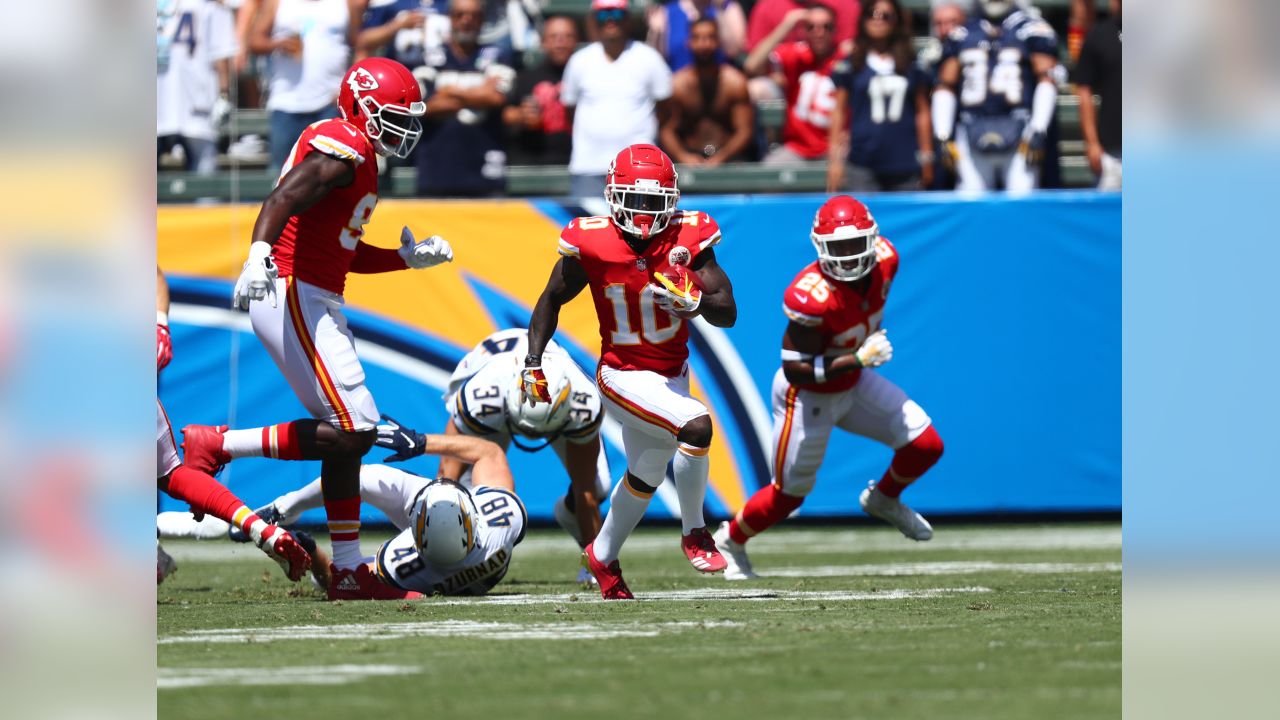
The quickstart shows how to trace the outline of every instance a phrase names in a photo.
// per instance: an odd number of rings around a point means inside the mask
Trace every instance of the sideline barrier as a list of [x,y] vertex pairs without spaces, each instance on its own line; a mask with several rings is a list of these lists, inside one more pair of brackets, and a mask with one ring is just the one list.
[[[882,372],[928,410],[947,446],[943,460],[907,497],[923,513],[1116,511],[1120,510],[1120,195],[1058,191],[1020,199],[997,196],[974,199],[926,194],[867,197],[882,230],[903,256],[883,320],[896,352]],[[457,261],[429,271],[351,277],[347,288],[348,314],[379,409],[422,431],[440,431],[447,419],[439,395],[456,361],[480,339],[498,328],[523,325],[553,263],[559,227],[582,208],[553,201],[500,200],[483,202],[383,201],[366,231],[371,243],[392,245],[402,224],[450,238]],[[710,403],[716,428],[708,515],[729,515],[768,479],[772,423],[767,399],[785,323],[780,307],[783,288],[814,255],[807,236],[812,215],[825,196],[689,197],[681,204],[711,213],[725,234],[716,254],[732,280],[739,307],[738,326],[724,332],[699,324],[691,346],[695,393]],[[231,289],[241,263],[257,206],[171,207],[159,208],[159,260],[172,286],[174,360],[160,377],[161,396],[176,426],[194,422],[250,427],[306,416],[249,328],[247,315],[229,310]],[[888,448],[836,431],[814,491],[800,511],[805,516],[858,515],[857,494],[890,460]],[[246,459],[230,464],[222,478],[254,507],[317,477],[319,464]],[[533,517],[550,520],[552,504],[569,484],[553,453],[526,454],[514,449],[510,454],[519,492]],[[587,292],[564,309],[558,337],[590,371],[598,353],[597,325]],[[624,467],[615,428],[606,427],[605,440],[615,480]],[[671,517],[675,494],[668,489],[650,507],[652,517]],[[437,462],[423,458],[404,464],[406,469],[432,477]],[[385,453],[375,447],[368,460],[376,463]],[[164,509],[182,509],[180,504],[164,498]],[[366,504],[366,519],[380,517]]]

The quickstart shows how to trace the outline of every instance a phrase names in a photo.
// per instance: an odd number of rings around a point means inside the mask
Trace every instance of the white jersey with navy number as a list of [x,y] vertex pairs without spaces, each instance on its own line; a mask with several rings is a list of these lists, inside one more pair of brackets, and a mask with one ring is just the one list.
[[214,140],[218,137],[212,121],[212,109],[219,96],[218,74],[214,64],[234,56],[238,48],[231,9],[214,0],[157,0],[157,136],[177,135],[204,140]]
[[[511,329],[498,332],[486,338],[461,361],[451,376],[446,404],[455,427],[464,434],[489,439],[506,449],[511,440],[504,400],[506,393],[516,386],[527,350],[527,330]],[[543,356],[556,355],[568,372],[571,386],[569,422],[558,435],[574,443],[586,443],[598,435],[604,416],[598,392],[594,384],[562,348],[553,341],[549,341]]]
[[493,487],[481,487],[472,492],[479,515],[475,546],[461,562],[446,566],[433,565],[420,555],[414,543],[412,529],[407,529],[381,546],[376,557],[376,568],[381,580],[396,587],[428,594],[451,595],[484,595],[506,575],[514,548],[523,538],[527,521],[527,514],[523,504],[514,493]]

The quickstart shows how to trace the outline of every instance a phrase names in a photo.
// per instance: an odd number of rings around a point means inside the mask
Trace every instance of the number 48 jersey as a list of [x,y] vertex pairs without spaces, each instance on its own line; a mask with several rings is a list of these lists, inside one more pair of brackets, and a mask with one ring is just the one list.
[[339,295],[343,293],[346,279],[358,243],[378,201],[377,166],[373,149],[366,137],[351,124],[341,119],[330,119],[314,123],[305,129],[290,152],[281,173],[281,178],[308,155],[317,152],[352,163],[356,176],[349,186],[333,188],[323,199],[298,215],[291,216],[275,246],[274,255],[281,277],[291,276]]
[[[847,283],[835,280],[823,273],[818,261],[814,261],[799,273],[785,291],[783,309],[789,320],[803,326],[818,329],[823,339],[823,355],[830,356],[856,352],[869,335],[879,330],[890,286],[898,270],[899,261],[897,251],[887,239],[881,237],[876,240],[877,263],[868,275],[859,282]],[[802,389],[820,393],[842,392],[856,386],[861,374],[860,370],[820,384],[797,385]]]
[[688,329],[684,321],[656,307],[650,285],[656,272],[664,272],[677,263],[692,267],[700,254],[720,242],[721,232],[714,220],[706,213],[694,211],[676,211],[666,229],[651,238],[643,252],[638,253],[625,241],[623,233],[610,217],[585,217],[573,219],[563,231],[559,243],[559,254],[578,259],[586,273],[598,318],[601,337],[601,363],[615,369],[651,371],[669,377],[679,376],[688,356]]
[[507,572],[514,548],[523,538],[527,521],[525,508],[517,496],[505,490],[491,487],[480,487],[472,493],[480,517],[475,546],[461,562],[448,566],[434,566],[420,555],[415,545],[411,527],[382,545],[376,556],[376,570],[382,580],[396,587],[428,594],[451,595],[483,595],[495,586]]

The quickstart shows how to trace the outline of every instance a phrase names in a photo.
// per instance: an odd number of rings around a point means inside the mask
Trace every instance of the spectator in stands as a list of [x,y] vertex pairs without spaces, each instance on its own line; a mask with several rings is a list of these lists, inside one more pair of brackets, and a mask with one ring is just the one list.
[[942,42],[954,29],[966,24],[968,2],[964,0],[934,0],[931,10],[931,34],[925,46],[920,50],[917,60],[920,67],[932,80],[942,56]]
[[270,112],[270,156],[272,168],[279,169],[302,131],[310,124],[337,115],[335,100],[343,75],[350,63],[351,51],[364,7],[364,0],[264,0],[250,30],[250,49],[256,54],[270,54],[269,94],[267,108]]
[[537,25],[541,18],[541,2],[537,0],[483,0],[483,20],[479,35],[480,44],[487,46],[495,46],[509,53],[515,62],[519,62],[521,53],[538,45]]
[[485,196],[499,194],[505,190],[506,161],[502,110],[515,78],[510,52],[500,46],[481,45],[478,38],[484,11],[481,0],[452,0],[449,11],[451,26],[449,39],[437,53],[428,53],[427,63],[413,70],[424,87],[424,97],[428,97],[423,136],[417,149],[417,192],[423,196]]
[[540,65],[520,70],[502,113],[506,125],[508,158],[512,164],[568,166],[571,149],[571,129],[567,111],[560,99],[562,80],[566,64],[576,49],[579,37],[576,21],[566,15],[549,16],[544,23],[542,34],[543,61]]
[[849,190],[856,193],[892,190],[919,190],[933,182],[934,157],[927,77],[915,64],[910,18],[897,0],[867,0],[859,20],[859,39],[851,56],[838,61],[831,76],[836,88],[836,101],[831,117],[827,191]]
[[647,42],[662,54],[673,71],[678,71],[693,62],[689,39],[693,23],[702,18],[715,19],[719,28],[720,60],[737,59],[745,51],[746,29],[746,17],[741,5],[735,0],[670,0],[650,5],[647,15],[648,29]]
[[[807,9],[817,4],[823,4],[831,8],[836,15],[834,37],[837,45],[843,45],[846,51],[851,49],[851,42],[856,38],[857,22],[861,8],[859,0],[758,0],[751,9],[746,38],[746,51],[752,51],[796,10]],[[792,24],[790,30],[780,41],[797,42],[806,39],[803,27]]]
[[411,68],[425,64],[425,53],[431,50],[438,52],[447,39],[449,28],[447,12],[447,0],[370,0],[356,42],[356,59],[382,54]]
[[1068,55],[1073,62],[1078,62],[1081,54],[1084,41],[1096,21],[1096,0],[1070,0],[1070,8],[1068,22],[1067,43]]
[[662,121],[660,137],[664,148],[676,162],[695,165],[716,166],[728,161],[740,160],[752,142],[754,131],[754,108],[748,95],[746,77],[742,72],[721,59],[720,35],[716,20],[706,17],[693,22],[688,41],[692,64],[676,72],[673,78],[673,94],[668,113]]
[[[781,135],[782,143],[768,152],[762,161],[765,165],[777,165],[824,159],[827,155],[831,114],[835,101],[835,87],[830,77],[832,69],[839,56],[834,35],[836,16],[833,10],[822,4],[815,4],[810,8],[788,14],[781,24],[752,50],[745,63],[747,73],[754,76],[769,72],[786,97],[786,114]],[[782,42],[796,24],[804,28],[805,40],[794,42]]]
[[[1121,142],[1122,135],[1121,106],[1122,73],[1121,66],[1121,0],[1109,0],[1110,17],[1096,23],[1084,42],[1074,77],[1080,102],[1080,122],[1090,168],[1099,178],[1098,188],[1104,190],[1118,190],[1122,189]],[[1101,104],[1100,110],[1094,107],[1094,95],[1099,97]]]
[[657,138],[657,112],[665,112],[672,93],[672,74],[661,55],[650,46],[630,40],[627,0],[593,0],[592,9],[601,39],[575,52],[566,66],[561,89],[561,101],[571,109],[573,141],[569,168],[571,177],[570,194],[576,197],[601,197],[608,165],[621,149],[634,143],[654,143]]
[[179,0],[160,5],[157,17],[157,137],[161,155],[177,144],[183,148],[186,170],[209,176],[217,172],[217,141],[219,129],[230,112],[229,92],[232,60],[237,50],[233,16],[227,7],[204,0]]

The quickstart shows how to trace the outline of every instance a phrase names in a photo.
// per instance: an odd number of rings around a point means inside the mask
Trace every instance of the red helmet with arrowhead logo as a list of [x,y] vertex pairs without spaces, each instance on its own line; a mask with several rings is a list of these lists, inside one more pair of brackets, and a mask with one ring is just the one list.
[[677,185],[678,175],[672,161],[661,149],[649,144],[635,144],[623,149],[614,159],[608,170],[604,195],[615,223],[626,232],[645,241],[665,229],[674,214],[679,197]]
[[379,155],[407,158],[423,132],[420,118],[426,114],[419,82],[405,66],[393,60],[376,57],[360,61],[349,69],[340,88],[337,104],[343,118],[364,132]]
[[838,195],[825,202],[815,215],[810,238],[817,252],[822,270],[835,279],[850,282],[860,279],[869,273],[876,263],[876,242],[879,236],[878,225],[864,204],[848,195]]

